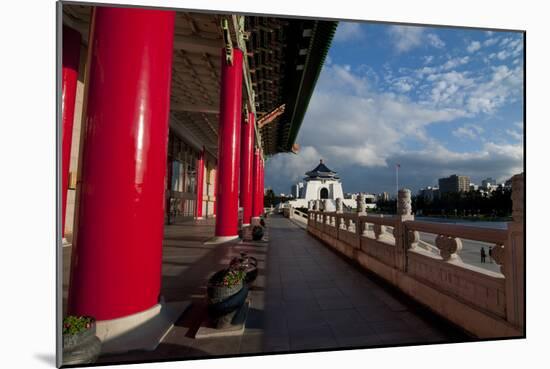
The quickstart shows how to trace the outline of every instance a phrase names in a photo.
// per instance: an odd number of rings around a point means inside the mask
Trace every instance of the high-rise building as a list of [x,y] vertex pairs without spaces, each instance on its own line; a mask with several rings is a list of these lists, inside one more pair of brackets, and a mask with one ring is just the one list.
[[481,186],[486,189],[489,189],[491,186],[496,184],[496,180],[490,177],[489,177],[481,181]]
[[383,201],[389,201],[389,199],[390,197],[388,192],[385,192],[378,194],[378,200]]
[[301,198],[304,186],[304,184],[303,182],[299,182],[291,186],[291,195],[295,198]]
[[419,196],[420,196],[426,201],[430,202],[439,197],[439,188],[437,187],[427,186],[426,188],[422,188],[419,192]]
[[469,191],[470,187],[470,177],[466,176],[461,176],[454,174],[449,177],[441,178],[438,180],[440,193],[457,192],[465,192]]

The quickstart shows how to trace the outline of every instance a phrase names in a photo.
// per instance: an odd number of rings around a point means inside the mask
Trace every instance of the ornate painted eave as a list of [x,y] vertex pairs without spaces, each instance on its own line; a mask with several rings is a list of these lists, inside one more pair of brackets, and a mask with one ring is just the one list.
[[248,57],[253,84],[259,93],[256,97],[257,109],[259,120],[264,115],[269,113],[279,106],[285,104],[285,111],[268,125],[261,128],[261,133],[264,150],[267,155],[271,155],[281,152],[293,152],[293,147],[320,72],[337,26],[337,22],[293,19],[284,19],[269,17],[247,17],[247,30],[251,31],[247,47],[255,52]]

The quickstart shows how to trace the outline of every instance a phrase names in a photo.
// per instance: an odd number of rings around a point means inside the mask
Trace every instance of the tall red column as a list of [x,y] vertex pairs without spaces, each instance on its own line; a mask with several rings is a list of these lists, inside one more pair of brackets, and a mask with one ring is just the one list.
[[254,153],[253,177],[253,205],[252,218],[258,218],[261,214],[261,206],[259,200],[259,191],[261,180],[261,159],[259,149],[256,149]]
[[260,215],[264,215],[264,193],[265,183],[264,185],[265,179],[265,164],[263,160],[261,160],[260,163],[260,174],[261,172],[260,179],[259,197],[260,211]]
[[213,211],[213,215],[215,218],[217,211],[217,185],[218,179],[217,181],[218,175],[218,169],[216,165],[213,181],[214,193],[214,198]]
[[254,133],[254,125],[255,123],[254,114],[250,112],[246,123],[242,125],[241,136],[241,154],[240,177],[240,205],[243,209],[243,225],[247,225],[250,224],[252,215],[253,193],[253,167]]
[[205,163],[204,159],[205,155],[205,151],[204,146],[199,155],[197,162],[197,178],[196,201],[196,219],[203,219],[203,203],[204,181],[204,175]]
[[85,136],[78,208],[78,228],[72,257],[69,296],[69,314],[92,315],[99,320],[107,320],[133,314],[150,308],[158,303],[161,283],[161,257],[162,253],[164,182],[166,173],[166,163],[175,11],[169,11],[105,7],[96,7],[93,13],[91,30]]
[[68,187],[73,127],[77,84],[79,71],[80,49],[81,37],[80,33],[69,27],[63,25],[62,38],[62,113],[61,119],[62,127],[62,163],[61,167],[62,177],[62,230],[63,236],[65,226],[67,195]]
[[217,203],[217,214],[215,234],[218,237],[236,237],[238,233],[238,206],[240,150],[240,130],[242,95],[242,51],[238,49],[233,49],[233,61],[230,66],[226,61],[224,48],[221,53],[222,63],[220,98],[220,104],[218,158]]

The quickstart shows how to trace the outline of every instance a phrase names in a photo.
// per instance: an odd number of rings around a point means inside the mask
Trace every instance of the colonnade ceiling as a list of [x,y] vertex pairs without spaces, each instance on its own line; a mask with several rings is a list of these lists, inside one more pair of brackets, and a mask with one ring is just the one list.
[[[250,83],[255,96],[255,108],[258,120],[270,113],[276,117],[259,129],[265,154],[274,154],[281,151],[289,151],[289,130],[293,123],[297,104],[301,101],[302,85],[304,70],[311,46],[312,31],[315,21],[266,17],[246,16],[242,33],[246,46],[248,71],[245,71],[245,80]],[[221,54],[224,44],[222,18],[228,19],[234,48],[238,45],[234,20],[231,15],[227,15],[176,11],[172,73],[170,125],[184,138],[205,145],[210,153],[217,153],[218,140],[219,94],[221,74]],[[63,9],[63,23],[80,31],[83,37],[83,43],[87,44],[91,12],[92,7],[86,5],[64,4]],[[282,114],[273,114],[274,110],[283,105],[287,105]],[[243,105],[247,98],[247,92],[243,85]]]

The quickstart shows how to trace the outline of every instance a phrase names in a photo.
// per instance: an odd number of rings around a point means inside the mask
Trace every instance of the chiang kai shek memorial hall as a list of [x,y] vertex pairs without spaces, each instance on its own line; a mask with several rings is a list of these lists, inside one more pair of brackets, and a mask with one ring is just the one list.
[[[62,221],[59,227],[62,273],[63,315],[92,315],[97,321],[97,336],[102,340],[102,361],[179,358],[390,344],[518,336],[523,335],[523,175],[514,176],[514,219],[504,231],[418,222],[410,212],[410,192],[400,191],[400,214],[396,217],[377,218],[362,211],[347,212],[312,209],[306,215],[268,216],[265,237],[261,242],[239,240],[240,230],[258,224],[263,213],[264,167],[270,156],[299,151],[295,141],[338,22],[314,20],[63,4],[60,13],[62,41],[60,56],[61,199]],[[249,294],[251,307],[244,332],[240,336],[203,340],[189,338],[201,316],[205,280],[234,254],[244,250],[259,259],[259,276]],[[501,273],[485,271],[460,262],[461,237],[493,244],[495,259],[501,266]],[[419,231],[437,234],[435,255],[416,245]],[[420,316],[416,305],[427,311],[427,319]]]

